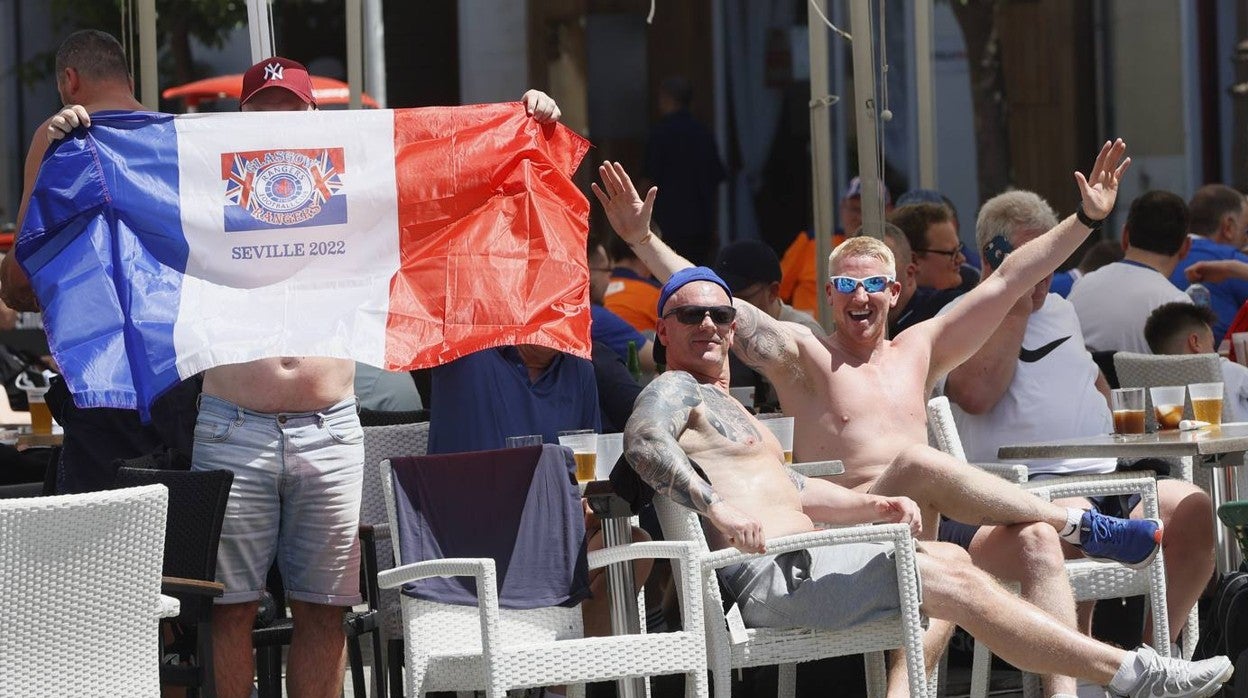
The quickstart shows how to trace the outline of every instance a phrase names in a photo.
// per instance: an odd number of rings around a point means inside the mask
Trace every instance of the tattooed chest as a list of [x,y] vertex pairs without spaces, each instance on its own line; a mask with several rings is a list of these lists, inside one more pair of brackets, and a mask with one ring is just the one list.
[[761,440],[761,436],[751,416],[734,399],[713,388],[700,386],[699,389],[706,408],[704,414],[707,423],[726,439],[742,445],[755,444]]

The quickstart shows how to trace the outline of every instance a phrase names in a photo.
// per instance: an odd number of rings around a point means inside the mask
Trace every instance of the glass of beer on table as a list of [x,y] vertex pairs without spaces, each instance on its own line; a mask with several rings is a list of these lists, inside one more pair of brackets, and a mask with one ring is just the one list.
[[784,455],[784,459],[787,464],[793,464],[793,430],[794,418],[785,416],[781,413],[767,413],[756,416],[760,422],[770,430],[780,443]]
[[1158,430],[1177,430],[1183,417],[1186,390],[1186,386],[1162,386],[1149,388]]
[[578,482],[587,482],[595,480],[595,476],[597,457],[597,434],[592,430],[572,430],[558,432],[559,443],[572,449],[576,465],[576,475]]
[[1193,408],[1193,419],[1214,425],[1221,424],[1223,393],[1223,382],[1218,382],[1190,384],[1187,386]]
[[1111,403],[1114,425],[1114,433],[1120,435],[1145,434],[1144,388],[1124,388],[1111,390]]

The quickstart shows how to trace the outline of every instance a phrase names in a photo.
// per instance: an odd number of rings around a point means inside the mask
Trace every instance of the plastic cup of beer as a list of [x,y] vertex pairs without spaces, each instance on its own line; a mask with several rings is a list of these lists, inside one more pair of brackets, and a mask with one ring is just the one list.
[[759,415],[758,419],[770,430],[780,443],[784,456],[785,462],[789,464],[793,463],[793,432],[794,418],[781,415],[780,413]]
[[1186,390],[1186,386],[1162,386],[1149,388],[1158,430],[1177,430],[1183,417]]
[[47,387],[24,387],[27,398],[31,420],[32,433],[44,435],[52,434],[52,417],[46,401]]
[[1145,404],[1143,388],[1124,388],[1111,390],[1111,403],[1114,425],[1114,433],[1121,435],[1145,434]]
[[605,480],[609,478],[612,470],[623,453],[623,433],[598,434],[597,451],[596,479]]
[[1193,409],[1193,419],[1215,425],[1221,423],[1224,384],[1220,382],[1191,384],[1187,386]]
[[530,446],[542,446],[544,441],[542,434],[534,434],[533,435],[511,436],[506,438],[505,443],[507,448],[516,448]]
[[587,482],[595,480],[596,476],[597,450],[597,441],[598,435],[591,430],[561,431],[558,438],[561,445],[566,446],[572,449],[576,466],[576,476],[578,482]]

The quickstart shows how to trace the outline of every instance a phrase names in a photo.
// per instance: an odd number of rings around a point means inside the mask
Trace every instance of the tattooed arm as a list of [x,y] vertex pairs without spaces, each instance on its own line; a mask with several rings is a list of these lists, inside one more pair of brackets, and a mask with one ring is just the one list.
[[760,522],[728,504],[695,471],[678,440],[687,427],[694,410],[703,406],[703,398],[698,384],[689,374],[682,371],[670,371],[653,380],[639,396],[624,432],[624,456],[640,477],[660,494],[706,517],[731,545],[746,552],[765,552],[764,536]]

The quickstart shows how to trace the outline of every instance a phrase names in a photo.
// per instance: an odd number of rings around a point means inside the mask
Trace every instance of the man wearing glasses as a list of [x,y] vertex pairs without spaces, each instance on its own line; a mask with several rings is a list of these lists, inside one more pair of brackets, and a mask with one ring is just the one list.
[[[1088,177],[1074,173],[1082,199],[1080,211],[1014,252],[995,274],[968,293],[953,312],[918,324],[891,341],[886,334],[889,309],[897,302],[894,259],[888,247],[874,237],[851,238],[832,251],[825,293],[837,331],[822,341],[800,326],[778,322],[744,303],[736,303],[736,350],[742,359],[774,383],[786,414],[795,417],[794,459],[798,461],[841,459],[847,471],[839,480],[854,490],[885,496],[907,496],[920,505],[925,532],[933,536],[940,513],[955,520],[999,525],[986,546],[1022,584],[1022,595],[1072,629],[1075,625],[1074,599],[1066,579],[1059,535],[1091,555],[1142,567],[1155,556],[1161,538],[1160,521],[1112,519],[1094,512],[1056,506],[927,446],[926,400],[936,381],[977,351],[1020,297],[1048,275],[1084,241],[1094,225],[1113,209],[1120,178],[1129,165],[1124,142],[1105,143]],[[616,231],[661,279],[690,265],[648,234],[649,218],[657,190],[651,188],[643,200],[620,165],[608,163],[599,168],[602,184],[592,186]],[[1074,681],[1065,676],[1048,678],[1048,695],[1075,693]],[[934,662],[945,640],[936,632],[928,648]]]
[[[657,336],[667,349],[670,369],[642,391],[625,431],[625,455],[637,474],[659,493],[705,517],[709,546],[766,554],[768,539],[813,531],[816,521],[840,525],[876,522],[907,523],[916,535],[923,531],[920,508],[911,498],[862,492],[798,474],[787,467],[778,440],[728,394],[729,374],[728,355],[743,316],[760,313],[747,304],[734,304],[727,284],[706,267],[687,267],[673,273],[661,291]],[[916,560],[923,583],[922,612],[962,626],[1012,663],[1035,672],[1068,671],[1111,688],[1116,696],[1210,696],[1233,674],[1233,665],[1223,656],[1194,663],[1163,657],[1147,647],[1131,652],[1103,644],[1058,623],[1002,587],[990,575],[972,566],[963,552],[949,544],[927,542],[921,545]],[[839,629],[897,614],[900,606],[890,545],[860,544],[816,548],[757,558],[719,570],[720,579],[736,601],[747,626]],[[834,282],[843,289],[872,288],[883,294],[892,282],[884,275]],[[905,661],[892,661],[894,689],[904,685]],[[702,466],[705,477],[696,471],[691,458]]]
[[[916,203],[897,207],[889,217],[889,222],[898,227],[905,234],[913,255],[913,261],[916,266],[916,282],[918,287],[936,290],[959,289],[964,292],[975,286],[976,278],[964,280],[962,268],[966,261],[951,210],[943,204],[931,203]],[[910,260],[897,260],[904,264]]]

